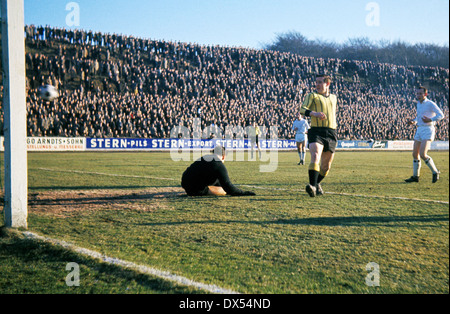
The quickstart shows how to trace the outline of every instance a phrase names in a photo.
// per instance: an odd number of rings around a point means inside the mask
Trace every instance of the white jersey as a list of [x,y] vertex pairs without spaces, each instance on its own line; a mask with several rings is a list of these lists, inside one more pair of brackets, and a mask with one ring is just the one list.
[[[425,98],[425,99],[421,104],[420,100],[417,104],[417,115],[415,119],[413,120],[418,124],[416,125],[420,127],[423,126],[434,126],[435,122],[441,120],[444,116],[444,115],[441,109],[432,101]],[[423,122],[422,118],[427,117],[431,119],[432,121],[427,123]]]
[[296,130],[294,129],[297,128],[296,134],[305,134],[308,130],[310,127],[307,121],[308,120],[303,119],[301,120],[295,120],[292,127],[292,130]]

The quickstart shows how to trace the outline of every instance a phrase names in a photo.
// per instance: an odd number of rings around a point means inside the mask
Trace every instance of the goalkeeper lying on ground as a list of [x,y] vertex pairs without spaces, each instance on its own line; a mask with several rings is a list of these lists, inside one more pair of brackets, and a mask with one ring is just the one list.
[[181,185],[189,196],[194,196],[215,195],[219,196],[223,195],[238,196],[244,196],[255,195],[254,192],[241,190],[233,185],[230,180],[224,162],[226,155],[225,148],[221,146],[216,146],[212,152],[213,154],[204,156],[197,160],[186,169],[182,176]]

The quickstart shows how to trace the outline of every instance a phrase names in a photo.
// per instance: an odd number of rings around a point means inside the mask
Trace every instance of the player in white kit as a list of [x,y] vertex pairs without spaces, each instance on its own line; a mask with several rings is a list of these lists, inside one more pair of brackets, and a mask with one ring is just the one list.
[[298,165],[304,165],[305,156],[306,152],[306,146],[307,138],[306,134],[308,130],[310,127],[307,120],[303,118],[301,114],[300,113],[298,119],[294,121],[292,128],[292,130],[296,132],[295,139],[297,147],[297,151],[300,158]]
[[413,176],[405,180],[407,183],[415,182],[419,182],[420,171],[421,167],[421,159],[423,159],[432,172],[432,183],[439,181],[439,171],[436,167],[432,158],[427,154],[431,144],[435,137],[435,123],[444,117],[442,110],[432,101],[427,98],[427,88],[420,86],[416,89],[417,109],[417,114],[415,119],[408,122],[411,125],[417,125],[417,129],[414,137],[413,156]]

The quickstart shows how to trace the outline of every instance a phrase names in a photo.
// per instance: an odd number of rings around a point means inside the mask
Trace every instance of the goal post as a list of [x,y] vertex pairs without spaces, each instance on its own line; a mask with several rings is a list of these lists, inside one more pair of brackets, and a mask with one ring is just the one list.
[[6,227],[19,228],[27,228],[28,204],[27,150],[26,143],[26,84],[24,18],[24,0],[1,0],[1,14],[3,82],[4,134],[4,151],[5,183],[4,218]]

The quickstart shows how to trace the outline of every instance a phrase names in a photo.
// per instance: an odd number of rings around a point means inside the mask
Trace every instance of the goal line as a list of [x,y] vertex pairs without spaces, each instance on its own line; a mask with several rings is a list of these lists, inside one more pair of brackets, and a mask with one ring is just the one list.
[[23,233],[26,238],[53,244],[75,252],[82,255],[97,259],[108,264],[115,265],[136,271],[144,274],[153,276],[182,285],[192,287],[209,292],[217,294],[240,294],[232,290],[222,288],[218,286],[194,281],[185,277],[173,274],[172,273],[143,265],[135,264],[135,263],[112,257],[107,256],[98,252],[77,246],[64,241],[42,236],[32,232],[24,231]]

